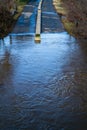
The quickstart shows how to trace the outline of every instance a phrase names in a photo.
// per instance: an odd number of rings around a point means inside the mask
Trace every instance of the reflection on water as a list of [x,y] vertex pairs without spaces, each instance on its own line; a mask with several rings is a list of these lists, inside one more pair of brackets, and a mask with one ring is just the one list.
[[57,34],[42,34],[42,39],[41,44],[35,44],[32,36],[12,36],[12,44],[10,44],[10,40],[8,36],[4,41],[5,42],[0,41],[0,130],[87,130],[87,72],[87,46],[86,41],[77,41],[72,37],[71,37],[66,33],[61,33]]

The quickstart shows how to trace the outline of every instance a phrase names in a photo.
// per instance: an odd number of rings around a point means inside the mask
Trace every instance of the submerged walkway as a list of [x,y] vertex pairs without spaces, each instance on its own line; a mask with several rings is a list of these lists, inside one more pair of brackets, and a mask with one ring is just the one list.
[[38,6],[39,0],[30,0],[30,2],[26,5],[25,6],[23,11],[16,24],[12,32],[12,34],[27,33],[34,33],[35,32],[35,28],[36,20],[35,22],[36,16],[36,11]]
[[55,11],[54,7],[52,3],[53,3],[53,0],[43,0],[42,13],[42,32],[46,32],[55,33],[64,31],[63,25],[62,24],[60,20],[60,18],[56,11]]
[[[11,35],[16,34],[16,35],[19,34],[32,34],[32,33],[34,34],[35,32],[36,22],[37,8],[40,1],[41,0],[32,0],[26,5],[25,5],[24,9],[15,26],[11,34]],[[60,18],[56,12],[54,8],[52,3],[54,2],[52,0],[46,1],[48,0],[43,0],[42,6],[42,10],[41,13],[42,11],[41,26],[41,30],[42,34],[44,32],[54,33],[55,31],[55,33],[64,31],[63,26],[60,20]]]

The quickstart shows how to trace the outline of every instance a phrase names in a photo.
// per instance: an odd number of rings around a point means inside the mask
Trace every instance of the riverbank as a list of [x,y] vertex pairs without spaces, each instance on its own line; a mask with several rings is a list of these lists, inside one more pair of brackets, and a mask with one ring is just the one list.
[[24,6],[30,1],[28,0],[19,0],[16,2],[17,6],[17,12],[14,16],[13,19],[16,20],[17,20],[19,16],[20,16],[22,11],[23,11]]
[[4,6],[0,7],[0,37],[1,39],[8,35],[8,32],[9,34],[12,30],[18,18],[21,14],[22,11],[24,7],[27,3],[29,0],[19,0],[15,3],[17,4],[17,9],[14,15],[10,14],[12,13],[8,11],[7,10]]
[[86,1],[81,1],[83,0],[79,1],[75,1],[71,0],[73,1],[67,0],[68,1],[62,0],[63,1],[59,0],[53,0],[53,4],[57,12],[62,16],[61,19],[63,23],[65,28],[69,33],[70,34],[78,38],[87,38],[87,21],[86,23],[87,19],[87,10],[85,6],[86,5]]

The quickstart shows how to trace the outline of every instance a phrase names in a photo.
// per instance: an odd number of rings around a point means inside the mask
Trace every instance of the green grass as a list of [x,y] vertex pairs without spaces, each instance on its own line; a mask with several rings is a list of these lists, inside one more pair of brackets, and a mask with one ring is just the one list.
[[66,17],[64,18],[62,18],[62,22],[64,26],[64,27],[69,34],[73,35],[73,33],[75,26],[74,22],[70,22]]
[[53,3],[57,12],[60,14],[64,15],[68,14],[67,13],[66,7],[65,9],[61,0],[53,0]]
[[20,16],[22,11],[23,11],[24,6],[28,3],[29,0],[17,0],[16,4],[17,2],[17,12],[14,16],[14,20],[17,20],[19,16]]

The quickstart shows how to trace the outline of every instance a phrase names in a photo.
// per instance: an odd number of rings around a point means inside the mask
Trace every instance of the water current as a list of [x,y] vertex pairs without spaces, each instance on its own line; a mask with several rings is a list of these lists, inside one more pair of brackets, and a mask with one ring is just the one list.
[[35,44],[34,40],[34,36],[12,36],[11,42],[9,36],[4,39],[4,41],[0,41],[0,130],[87,130],[87,44],[85,40],[81,40],[79,41],[69,35],[65,32],[60,33],[48,34],[42,33],[41,38],[41,43]]

